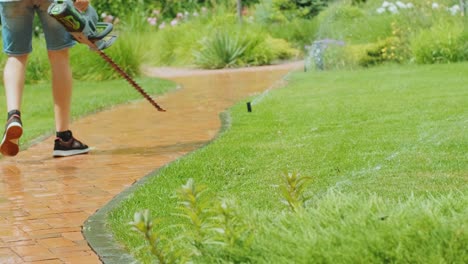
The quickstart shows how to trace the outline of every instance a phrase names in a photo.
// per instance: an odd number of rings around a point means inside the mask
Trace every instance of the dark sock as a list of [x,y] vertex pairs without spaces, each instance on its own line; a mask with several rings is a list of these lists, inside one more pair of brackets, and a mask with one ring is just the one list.
[[21,114],[19,110],[12,110],[8,112],[7,120],[8,120],[12,117],[10,116],[16,115],[21,116]]
[[69,141],[72,137],[72,132],[70,130],[66,130],[68,131],[56,132],[56,136],[60,138],[64,141]]

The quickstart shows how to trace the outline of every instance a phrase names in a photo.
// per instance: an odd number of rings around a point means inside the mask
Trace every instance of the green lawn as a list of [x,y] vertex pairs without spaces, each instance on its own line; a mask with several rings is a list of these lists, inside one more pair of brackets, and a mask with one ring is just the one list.
[[[83,82],[75,81],[74,86],[72,102],[72,115],[74,119],[105,109],[117,104],[120,104],[134,100],[144,100],[142,96],[123,79],[118,80],[95,82]],[[51,88],[49,83],[36,84],[26,85],[24,93],[22,112],[22,118],[24,129],[24,135],[21,140],[23,149],[28,146],[33,142],[45,136],[51,135],[55,130],[53,110],[53,104]],[[141,78],[136,81],[151,95],[160,94],[175,88],[174,83],[168,81],[151,78]],[[4,113],[5,121],[7,116],[6,112],[4,87],[0,88],[0,108]]]
[[[161,221],[153,229],[168,238],[161,241],[161,250],[167,258],[191,259],[195,263],[224,263],[228,262],[279,263],[468,263],[466,248],[468,241],[468,74],[468,63],[444,65],[408,66],[392,65],[354,71],[336,71],[292,74],[287,87],[275,90],[261,98],[253,98],[253,113],[247,113],[244,101],[230,109],[230,122],[217,140],[161,169],[109,215],[109,223],[118,239],[144,263],[151,263],[152,256],[142,235],[129,229],[135,212],[146,208]],[[306,202],[303,210],[292,212],[281,200],[281,175],[289,172],[311,177],[313,181],[304,193],[312,198]],[[181,202],[188,201],[174,198],[176,192],[190,177],[199,185],[205,185],[209,190],[192,201],[192,206],[201,210],[189,213]],[[214,204],[219,197],[233,202],[231,232],[218,228],[223,211]],[[192,225],[194,218],[199,217],[201,225]]]

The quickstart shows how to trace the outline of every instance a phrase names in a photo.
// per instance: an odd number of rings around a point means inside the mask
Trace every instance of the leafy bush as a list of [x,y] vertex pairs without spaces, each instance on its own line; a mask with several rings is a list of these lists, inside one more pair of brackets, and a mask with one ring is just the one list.
[[[367,58],[367,50],[373,46],[369,44],[355,44],[357,45],[337,46],[331,46],[326,49],[323,56],[323,68],[320,70],[343,69],[352,69],[360,66],[360,62],[365,58]],[[317,65],[311,65],[314,67],[310,67],[317,69]]]
[[[144,17],[151,14],[153,10],[159,10],[163,18],[171,18],[175,17],[177,13],[181,12],[198,10],[203,7],[218,7],[227,5],[232,6],[236,4],[236,1],[230,0],[215,1],[209,0],[161,0],[157,1],[147,0],[93,0],[92,4],[99,13],[104,13],[111,14],[118,17],[126,17],[135,13],[142,17]],[[242,0],[242,4],[246,6],[250,6],[258,2],[258,0]]]
[[211,69],[218,68],[263,65],[271,64],[275,60],[282,60],[297,57],[299,52],[290,45],[285,40],[273,38],[267,33],[260,28],[252,26],[250,27],[242,27],[233,26],[229,27],[224,27],[224,31],[217,31],[213,34],[207,36],[201,41],[200,50],[194,52],[195,59],[194,63],[198,66]]
[[296,17],[307,18],[309,19],[315,16],[322,10],[327,6],[327,0],[262,0],[255,8],[259,9],[258,14],[259,16],[264,18],[263,22],[269,22],[282,21]]
[[207,16],[193,19],[188,23],[182,23],[173,27],[167,27],[162,30],[145,33],[145,45],[148,52],[146,57],[151,61],[145,60],[152,65],[183,66],[194,66],[194,60],[193,55],[194,51],[199,51],[202,47],[202,39],[217,29],[222,27],[231,23],[236,23],[233,17],[225,17],[225,19],[233,22],[218,22],[222,25],[216,25],[217,20]]
[[274,59],[284,60],[293,58],[297,58],[300,54],[300,51],[292,47],[290,43],[285,40],[280,38],[266,37],[265,40],[267,48],[267,49],[271,50]]
[[222,32],[218,31],[210,38],[206,38],[202,40],[202,50],[194,53],[195,59],[195,64],[204,68],[216,69],[219,68],[232,67],[239,64],[240,59],[250,43],[247,39],[237,34],[233,35],[229,32]]
[[287,41],[271,37],[265,28],[247,21],[241,25],[233,13],[225,13],[228,11],[217,10],[217,12],[182,23],[174,27],[168,27],[158,31],[144,33],[148,52],[146,61],[153,65],[190,66],[196,66],[204,68],[212,68],[237,67],[247,65],[261,65],[268,64],[275,60],[289,59],[298,55],[298,51],[288,44]]
[[452,14],[458,9],[450,7],[453,3],[446,1],[440,4],[418,1],[410,3],[381,1],[370,1],[365,4],[353,6],[345,2],[336,3],[318,15],[319,27],[316,36],[318,40],[327,39],[344,40],[349,47],[335,47],[326,51],[326,68],[354,67],[359,65],[366,67],[386,62],[396,62],[401,63],[415,61],[419,63],[453,62],[467,60],[467,50],[464,38],[463,28],[467,27],[467,22],[461,17]]
[[359,65],[366,67],[379,64],[385,62],[397,62],[399,63],[403,61],[403,52],[400,48],[400,40],[395,37],[391,37],[381,41],[367,45],[368,46],[365,50],[367,54],[359,59]]
[[304,46],[311,44],[316,37],[317,31],[319,27],[318,21],[316,18],[310,19],[306,19],[296,18],[291,20],[280,23],[269,23],[264,25],[264,30],[266,30],[272,37],[286,40],[292,45],[297,48],[302,50]]
[[365,10],[355,6],[351,6],[343,4],[335,4],[318,15],[318,22],[320,26],[317,31],[317,39],[333,39],[346,41],[347,43],[360,44],[372,42],[391,36],[392,31],[391,26],[392,17],[389,15],[385,15],[377,16],[370,14]]
[[[133,219],[130,223],[131,229],[143,234],[153,257],[158,259],[160,263],[184,263],[188,262],[202,263],[207,261],[213,263],[220,259],[235,263],[243,263],[249,260],[250,245],[253,237],[250,225],[240,217],[236,204],[232,201],[220,198],[209,194],[206,186],[197,184],[192,179],[188,179],[187,183],[181,186],[176,192],[178,206],[173,214],[183,221],[178,225],[171,225],[165,230],[161,228],[165,223],[158,225],[164,221],[159,218],[152,219],[148,210],[136,212]],[[168,239],[168,231],[181,233],[174,239]],[[205,261],[199,262],[198,258]]]
[[429,30],[423,31],[412,40],[411,45],[415,60],[418,63],[443,63],[463,61],[468,59],[467,33],[464,30],[460,25],[446,24],[445,23],[440,25],[435,26]]

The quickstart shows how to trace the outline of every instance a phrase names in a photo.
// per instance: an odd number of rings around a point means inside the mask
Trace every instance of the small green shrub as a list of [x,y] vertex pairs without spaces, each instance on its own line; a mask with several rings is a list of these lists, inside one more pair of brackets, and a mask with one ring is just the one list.
[[144,235],[145,240],[149,243],[149,247],[152,254],[158,259],[159,263],[172,263],[176,262],[172,259],[170,257],[166,251],[167,250],[163,244],[162,245],[163,240],[162,235],[158,232],[158,228],[154,229],[155,225],[157,228],[158,219],[153,219],[151,218],[149,210],[143,210],[134,214],[134,219],[129,224],[132,230],[140,233]]
[[291,58],[297,56],[299,52],[291,46],[288,42],[283,39],[273,38],[266,32],[260,29],[256,28],[251,28],[253,29],[243,30],[242,35],[248,38],[250,42],[244,54],[241,59],[241,63],[238,65],[264,65],[271,64],[275,60],[282,60]]
[[151,219],[149,211],[145,210],[135,213],[133,221],[129,223],[132,230],[143,234],[152,254],[161,263],[186,263],[201,259],[214,261],[225,260],[236,263],[242,263],[248,261],[252,238],[252,228],[239,215],[237,207],[233,201],[223,200],[209,193],[206,186],[197,184],[192,179],[188,179],[186,183],[176,190],[177,206],[173,214],[182,220],[180,224],[171,225],[169,229],[176,233],[175,238],[170,240],[165,234],[168,230],[160,229],[159,225],[163,220],[159,218]]
[[275,57],[275,54],[266,38],[264,39],[256,38],[251,40],[250,44],[247,48],[244,54],[237,65],[247,65],[251,66],[272,64],[271,63]]
[[145,33],[145,48],[147,51],[146,62],[152,65],[181,66],[194,66],[193,57],[193,51],[201,49],[200,36],[204,36],[207,29],[207,27],[203,25],[201,21],[193,21],[190,23],[181,24],[175,27],[168,27],[162,30],[155,32],[149,32]]
[[204,68],[214,69],[221,68],[232,67],[239,64],[241,57],[250,44],[249,40],[243,37],[238,34],[234,35],[230,32],[221,31],[217,31],[210,37],[204,38],[201,43],[203,48],[199,51],[194,52],[195,64]]
[[275,38],[271,37],[267,37],[265,40],[267,47],[268,48],[272,51],[274,58],[281,60],[284,60],[294,58],[299,56],[300,55],[300,51],[292,47],[290,43],[283,39]]
[[286,40],[292,45],[297,48],[302,50],[304,46],[309,45],[313,42],[316,37],[317,31],[319,27],[318,19],[314,18],[312,19],[308,19],[294,18],[294,19],[280,23],[271,23],[263,24],[264,30],[266,30],[272,37]]
[[444,24],[434,26],[429,30],[421,31],[411,42],[412,51],[416,62],[424,64],[427,63],[431,64],[436,63],[443,63],[463,61],[468,59],[468,48],[466,43],[467,35],[463,30],[463,28],[457,25]]
[[335,39],[347,39],[347,36],[353,36],[351,30],[350,31],[352,25],[357,23],[357,19],[361,21],[364,17],[364,12],[360,9],[356,7],[344,5],[339,5],[335,4],[324,11],[318,16],[318,19],[320,26],[317,33],[317,38],[320,39],[330,38]]
[[341,69],[351,69],[357,67],[358,65],[357,63],[361,57],[365,55],[362,45],[354,45],[350,46],[331,46],[324,52],[323,57],[323,65],[317,65],[313,58],[308,58],[310,61],[308,66],[312,69],[320,70]]
[[365,50],[366,51],[365,55],[359,58],[358,64],[361,66],[367,67],[379,64],[386,62],[395,62],[399,63],[403,61],[403,52],[400,48],[400,40],[396,37],[390,37],[386,39],[375,43],[366,45]]
[[324,0],[263,0],[256,7],[260,10],[258,14],[270,21],[282,21],[296,17],[308,18],[309,19],[315,16],[322,10],[326,8],[328,1]]
[[280,189],[283,196],[283,202],[292,210],[290,211],[296,212],[301,210],[305,207],[305,203],[311,198],[305,195],[306,190],[309,186],[313,178],[309,177],[303,176],[297,173],[283,173],[282,176],[282,184],[280,185]]
[[[383,8],[382,1],[371,0],[364,4],[351,6],[346,2],[337,3],[321,13],[318,17],[320,24],[317,34],[317,39],[333,39],[344,40],[349,46],[358,45],[366,49],[365,55],[353,48],[335,49],[331,52],[327,51],[328,61],[332,61],[338,65],[353,65],[369,66],[387,62],[394,62],[441,63],[462,61],[467,59],[466,42],[464,38],[463,28],[467,27],[467,20],[460,16],[451,14],[448,9],[455,4],[449,1],[439,1],[434,7],[431,2],[416,1],[411,3],[410,7],[400,7],[406,3],[387,2],[386,5],[392,5],[397,11],[391,12]],[[378,8],[385,11],[377,11]],[[347,56],[342,58],[336,56]]]

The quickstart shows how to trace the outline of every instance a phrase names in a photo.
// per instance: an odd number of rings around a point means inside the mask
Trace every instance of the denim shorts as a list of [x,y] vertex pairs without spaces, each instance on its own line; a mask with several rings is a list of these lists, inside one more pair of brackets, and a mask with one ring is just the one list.
[[36,12],[42,25],[48,51],[49,50],[59,50],[73,46],[75,42],[71,36],[59,22],[52,17],[48,15],[47,10],[53,0],[20,0],[22,1],[0,2],[0,11],[2,27],[3,51],[10,55],[21,55],[30,53],[32,49],[33,23]]

